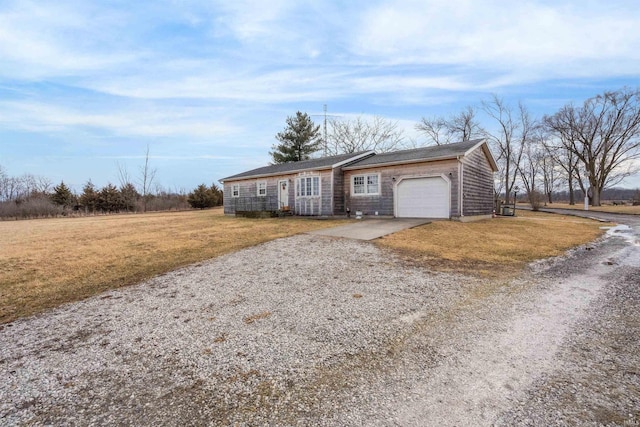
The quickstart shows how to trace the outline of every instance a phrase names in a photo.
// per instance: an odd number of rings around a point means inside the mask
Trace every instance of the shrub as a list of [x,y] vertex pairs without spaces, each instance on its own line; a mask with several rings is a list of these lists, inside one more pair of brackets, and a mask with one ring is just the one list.
[[533,210],[538,212],[539,208],[543,205],[545,199],[545,195],[540,192],[536,190],[532,190],[534,191],[529,192],[528,197]]

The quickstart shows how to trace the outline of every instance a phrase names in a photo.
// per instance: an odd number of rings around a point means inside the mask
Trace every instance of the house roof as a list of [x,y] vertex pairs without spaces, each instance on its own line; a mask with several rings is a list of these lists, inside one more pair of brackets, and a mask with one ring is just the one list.
[[485,139],[476,139],[462,142],[397,151],[379,154],[361,160],[344,168],[346,170],[350,170],[380,166],[384,166],[429,161],[453,159],[467,155],[479,147],[482,147],[494,171],[497,171],[497,166],[494,158],[490,151]]
[[221,182],[278,175],[295,173],[310,170],[316,170],[329,169],[353,162],[375,154],[373,151],[363,151],[363,152],[344,154],[302,161],[277,164],[262,167],[220,179]]

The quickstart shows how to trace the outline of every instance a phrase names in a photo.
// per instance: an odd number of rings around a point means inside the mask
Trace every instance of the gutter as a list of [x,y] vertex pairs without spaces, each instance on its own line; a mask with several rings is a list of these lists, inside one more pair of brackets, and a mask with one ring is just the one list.
[[345,170],[354,170],[372,168],[391,166],[408,164],[419,163],[427,163],[437,161],[458,159],[461,155],[446,155],[448,156],[443,156],[427,158],[415,159],[401,161],[389,162],[384,162],[372,164],[362,165],[355,164],[341,169]]

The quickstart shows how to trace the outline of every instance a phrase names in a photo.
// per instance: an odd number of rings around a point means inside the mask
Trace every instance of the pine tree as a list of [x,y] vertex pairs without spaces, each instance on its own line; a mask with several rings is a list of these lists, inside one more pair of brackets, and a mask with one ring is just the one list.
[[58,186],[54,187],[54,191],[51,196],[51,200],[55,205],[61,206],[65,208],[73,206],[75,202],[75,198],[73,194],[67,186],[66,186],[62,180]]
[[209,189],[210,192],[214,201],[213,206],[221,206],[223,203],[223,191],[214,183],[213,182],[211,186]]
[[215,193],[209,188],[204,184],[200,184],[196,189],[189,193],[187,200],[191,207],[197,209],[203,209],[215,206],[217,201]]
[[121,195],[117,188],[113,184],[109,183],[109,184],[101,189],[98,199],[98,208],[104,212],[117,212],[121,210],[123,206]]
[[136,207],[136,203],[140,196],[140,195],[132,183],[128,183],[120,187],[120,192],[122,204],[122,208],[127,211],[135,211]]
[[276,135],[276,139],[281,142],[278,144],[274,144],[270,153],[274,163],[283,163],[304,160],[308,160],[311,154],[321,149],[320,125],[315,125],[306,113],[302,113],[298,111],[295,116],[289,116],[286,121],[287,127],[281,132]]
[[89,212],[93,213],[96,209],[98,204],[98,193],[95,188],[94,184],[89,180],[85,185],[79,199],[79,203],[85,208],[85,212]]

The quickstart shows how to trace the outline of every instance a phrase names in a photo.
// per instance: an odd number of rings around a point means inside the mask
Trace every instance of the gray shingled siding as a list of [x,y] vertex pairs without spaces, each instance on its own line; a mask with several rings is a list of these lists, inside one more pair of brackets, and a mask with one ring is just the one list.
[[319,176],[320,178],[320,197],[299,197],[295,199],[295,213],[298,215],[311,215],[315,216],[320,215],[332,215],[331,208],[331,200],[332,196],[331,189],[331,170],[325,170],[321,171],[314,171],[306,172],[295,175],[294,180],[294,186],[295,184],[295,178]]
[[[435,175],[445,175],[451,182],[451,198],[450,215],[454,217],[459,216],[458,209],[458,160],[443,160],[445,161],[428,162],[382,167],[345,171],[344,190],[346,194],[345,199],[345,205],[350,208],[352,213],[356,211],[361,211],[366,215],[375,215],[376,210],[380,215],[394,215],[394,186],[393,177],[398,181],[400,177]],[[352,175],[380,173],[380,196],[352,196],[351,191]]]
[[493,173],[489,163],[482,149],[477,149],[463,159],[464,175],[463,182],[464,180],[463,192],[464,196],[463,211],[465,216],[484,215],[489,215],[493,212],[494,180]]
[[[228,182],[224,184],[224,210],[225,214],[235,214],[235,205],[240,199],[258,209],[263,206],[268,210],[273,207],[278,209],[278,206],[270,206],[277,202],[278,192],[278,184],[280,180],[289,180],[289,205],[295,214],[300,215],[332,215],[331,206],[331,200],[333,196],[331,192],[331,170],[322,170],[324,171],[306,172],[298,174],[284,175],[257,179],[253,178],[245,180]],[[296,198],[296,179],[300,177],[311,177],[314,176],[320,176],[320,197],[306,197]],[[257,183],[260,181],[266,181],[267,185],[267,193],[266,197],[257,197]],[[231,197],[232,191],[232,186],[237,183],[240,187],[240,193],[238,198]]]
[[[235,214],[235,204],[241,199],[254,207],[257,211],[262,207],[267,210],[277,209],[278,187],[279,180],[289,180],[289,185],[288,189],[289,195],[289,205],[293,207],[295,196],[295,176],[289,175],[271,177],[228,182],[224,183],[224,214]],[[267,185],[267,193],[266,197],[257,197],[257,183],[260,181],[266,181]],[[239,185],[239,198],[232,198],[232,185]]]
[[341,215],[345,214],[345,205],[344,200],[345,196],[344,181],[344,176],[342,170],[339,168],[335,168],[333,174],[333,215]]

